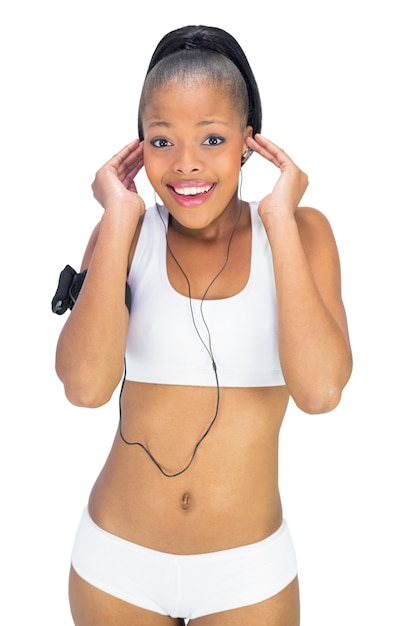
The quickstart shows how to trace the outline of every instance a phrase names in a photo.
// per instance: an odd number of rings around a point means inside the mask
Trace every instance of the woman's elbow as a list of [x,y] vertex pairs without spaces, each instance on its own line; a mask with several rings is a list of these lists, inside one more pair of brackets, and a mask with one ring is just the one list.
[[65,394],[70,403],[78,407],[87,408],[97,408],[102,406],[109,402],[112,396],[112,392],[105,393],[103,390],[88,388],[81,386],[77,386],[67,385],[64,383]]
[[295,404],[305,413],[313,415],[328,413],[332,411],[337,407],[341,400],[344,385],[329,384],[320,389],[316,387],[315,389],[292,395]]
[[76,406],[84,408],[97,408],[104,405],[109,402],[113,394],[116,385],[103,384],[103,382],[87,381],[86,379],[80,380],[76,377],[66,376],[60,378],[64,388],[65,395],[69,402]]
[[337,407],[340,401],[341,397],[341,393],[330,392],[327,394],[323,394],[317,397],[310,396],[300,407],[305,413],[313,415],[317,415],[331,412]]
[[79,390],[74,391],[67,387],[64,387],[65,391],[65,395],[69,402],[75,406],[83,408],[98,408],[108,403],[112,396],[107,396],[99,394],[85,393],[81,392],[81,394]]
[[290,393],[297,406],[304,412],[310,414],[319,414],[328,413],[334,410],[339,404],[341,400],[343,391],[350,378],[352,371],[352,359],[350,358],[343,366],[327,373],[321,376],[312,376],[307,383],[305,380],[302,385],[298,384],[294,384],[294,394]]

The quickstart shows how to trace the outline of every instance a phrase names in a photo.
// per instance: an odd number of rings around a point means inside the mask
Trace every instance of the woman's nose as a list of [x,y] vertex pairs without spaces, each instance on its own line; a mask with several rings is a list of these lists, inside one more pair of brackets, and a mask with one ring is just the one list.
[[194,149],[190,147],[185,147],[177,150],[176,157],[174,167],[175,171],[186,175],[197,172],[201,169],[201,165]]

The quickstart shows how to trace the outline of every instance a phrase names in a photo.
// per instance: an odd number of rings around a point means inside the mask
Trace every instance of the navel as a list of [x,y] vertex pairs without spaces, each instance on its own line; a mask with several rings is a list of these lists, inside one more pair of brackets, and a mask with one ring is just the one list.
[[190,506],[191,502],[191,497],[189,493],[187,492],[183,494],[181,501],[181,508],[184,510],[188,510]]

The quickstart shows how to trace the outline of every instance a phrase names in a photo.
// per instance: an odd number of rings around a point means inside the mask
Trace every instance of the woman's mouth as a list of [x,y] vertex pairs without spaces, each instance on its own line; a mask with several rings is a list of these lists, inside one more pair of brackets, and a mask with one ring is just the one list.
[[198,206],[207,200],[211,195],[216,185],[212,183],[200,184],[178,184],[168,185],[168,189],[173,197],[174,197],[177,203],[185,207],[193,207]]
[[199,187],[195,186],[189,187],[173,187],[174,191],[178,194],[186,196],[197,195],[204,193],[207,193],[211,189],[213,185],[205,185],[207,186]]

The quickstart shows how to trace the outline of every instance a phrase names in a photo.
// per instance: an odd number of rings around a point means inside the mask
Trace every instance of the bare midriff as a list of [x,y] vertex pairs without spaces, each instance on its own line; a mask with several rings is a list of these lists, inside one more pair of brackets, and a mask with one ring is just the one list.
[[[89,507],[92,518],[100,527],[118,536],[151,549],[178,554],[204,553],[231,548],[259,541],[273,533],[281,525],[282,513],[278,485],[278,441],[280,428],[288,402],[288,393],[285,387],[265,387],[261,388],[221,388],[218,416],[207,437],[203,440],[189,469],[175,477],[165,477],[139,445],[127,445],[117,432],[108,459],[91,492]],[[188,463],[196,443],[206,430],[215,413],[216,389],[212,388],[146,384],[126,381],[124,389],[122,407],[124,436],[129,441],[144,444],[168,474],[178,473]]]

